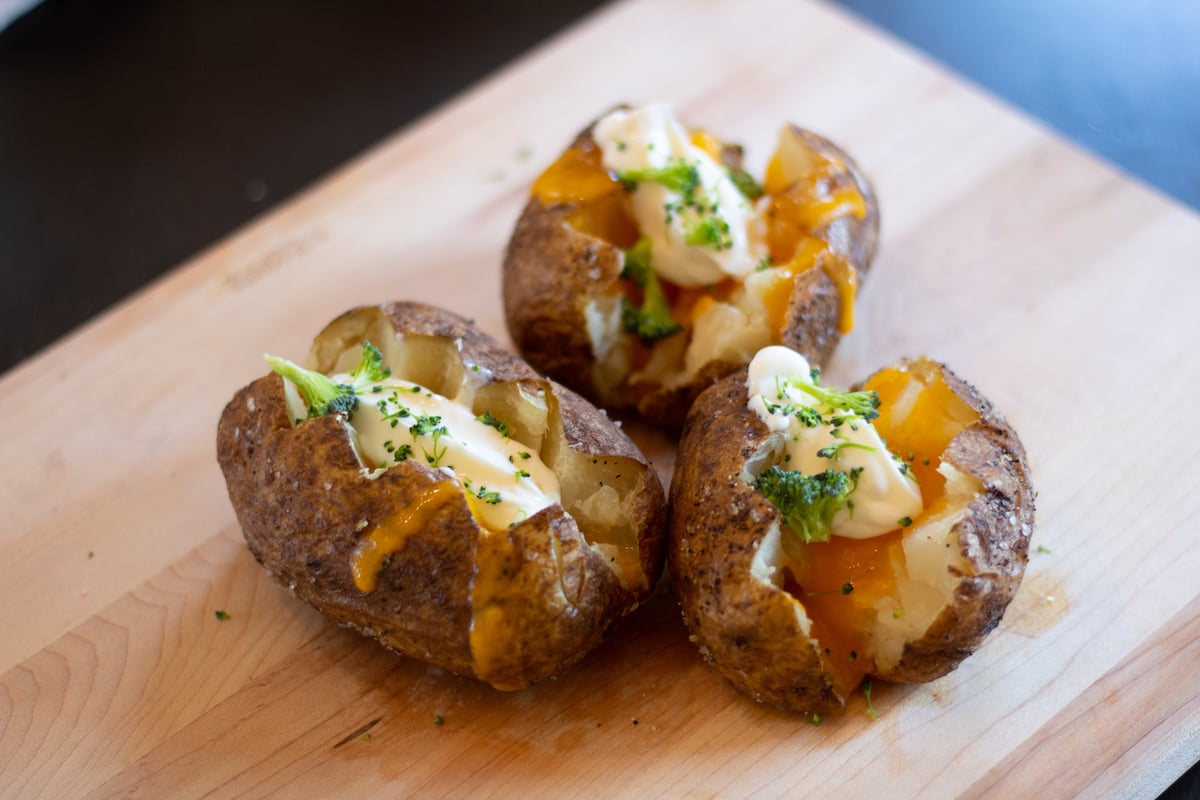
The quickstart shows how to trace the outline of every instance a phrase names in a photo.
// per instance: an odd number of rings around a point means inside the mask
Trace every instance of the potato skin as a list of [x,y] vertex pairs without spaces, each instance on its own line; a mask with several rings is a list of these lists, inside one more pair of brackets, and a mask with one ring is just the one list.
[[[741,478],[746,464],[768,437],[767,428],[748,407],[744,369],[706,390],[693,406],[685,426],[670,492],[670,533],[668,561],[684,620],[703,656],[737,686],[758,701],[787,710],[824,713],[841,709],[846,701],[832,689],[811,640],[801,631],[790,594],[751,576],[751,563],[771,525],[781,524],[778,510]],[[930,681],[953,670],[999,622],[1023,575],[1034,518],[1034,494],[1022,444],[1010,426],[975,389],[937,362],[919,359],[940,369],[949,387],[979,414],[980,419],[957,434],[942,457],[961,471],[976,476],[984,486],[952,531],[971,566],[970,574],[961,574],[947,606],[918,640],[907,643],[900,662],[888,672],[876,670],[868,674],[894,682]]]
[[1035,520],[1035,493],[1025,450],[1015,430],[980,392],[944,365],[924,358],[901,362],[910,367],[920,362],[931,363],[940,369],[946,384],[977,413],[981,419],[953,438],[942,458],[961,472],[977,477],[984,489],[970,504],[965,517],[954,527],[959,548],[971,566],[971,575],[960,575],[953,600],[919,640],[908,644],[894,669],[878,672],[878,677],[895,682],[927,682],[947,674],[978,648],[985,637],[997,626],[1018,589],[1028,562],[1028,548]]
[[584,310],[591,300],[600,296],[617,281],[624,266],[624,252],[601,239],[577,231],[565,220],[575,208],[567,204],[544,205],[536,198],[531,198],[517,224],[506,251],[503,267],[502,295],[508,329],[518,350],[532,367],[606,407],[617,408],[630,405],[624,398],[602,395],[592,378],[593,353]]
[[766,531],[780,517],[777,509],[741,478],[746,463],[768,436],[768,429],[746,405],[745,370],[725,378],[702,393],[690,411],[680,444],[670,491],[670,529],[668,563],[683,618],[702,655],[740,689],[761,703],[795,710],[823,713],[841,708],[842,702],[825,678],[818,654],[800,627],[789,593],[751,577],[751,563]]
[[[682,386],[654,390],[605,392],[594,382],[592,369],[595,360],[584,311],[589,302],[606,294],[619,277],[624,265],[624,251],[603,239],[578,231],[566,221],[576,206],[569,203],[545,204],[531,196],[517,222],[506,251],[503,267],[502,293],[508,329],[519,352],[532,366],[607,408],[634,408],[652,424],[678,432],[692,403],[705,388],[745,365],[714,359]],[[833,189],[853,187],[862,195],[867,210],[863,218],[841,217],[814,232],[856,269],[860,279],[866,276],[876,251],[880,219],[878,200],[872,184],[851,156],[826,138],[793,125],[788,129],[810,149],[844,166],[833,178]],[[786,331],[782,343],[805,354],[814,365],[826,364],[840,338],[840,292],[823,270],[813,269],[797,278],[789,302]],[[730,145],[723,150],[723,162],[732,169],[741,167],[742,148]],[[591,125],[577,136],[571,146],[594,145]]]
[[271,373],[239,391],[226,407],[217,428],[218,457],[231,499],[251,552],[277,581],[331,618],[376,639],[389,648],[461,674],[478,677],[504,689],[520,688],[559,672],[578,661],[600,641],[611,626],[649,594],[662,566],[666,507],[658,477],[634,445],[603,414],[561,386],[547,382],[464,319],[430,306],[395,302],[382,308],[399,333],[444,336],[459,340],[464,359],[490,369],[496,379],[543,382],[558,399],[566,439],[576,451],[634,459],[645,466],[633,498],[634,514],[641,524],[641,566],[649,578],[649,588],[624,587],[602,554],[588,544],[574,520],[557,504],[499,535],[512,588],[503,598],[506,617],[514,621],[515,634],[505,651],[480,675],[471,651],[472,592],[479,549],[496,546],[484,540],[461,494],[446,504],[384,564],[376,590],[366,594],[356,588],[350,567],[354,552],[371,528],[410,504],[445,475],[411,459],[368,479],[350,445],[341,415],[329,415],[293,426],[288,417],[281,378]]

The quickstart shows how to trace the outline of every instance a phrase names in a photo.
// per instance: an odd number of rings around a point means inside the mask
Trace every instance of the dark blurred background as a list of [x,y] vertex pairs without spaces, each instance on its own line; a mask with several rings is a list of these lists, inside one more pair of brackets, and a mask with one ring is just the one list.
[[[526,50],[601,5],[600,0],[463,0],[439,3],[299,0],[45,0],[0,34],[0,372],[11,366]],[[1195,208],[1200,208],[1200,1],[1006,0],[838,0],[844,5],[1030,112],[1081,144]],[[0,14],[30,1],[0,0]]]
[[[296,0],[45,0],[0,33],[0,369],[5,370],[539,42],[605,3],[595,0],[463,0],[440,3]],[[1200,208],[1200,0],[905,0],[835,0],[1030,113],[1078,143],[1194,208]],[[1200,800],[1200,768],[1194,768],[1163,797]],[[0,15],[23,4],[29,0],[0,0]]]

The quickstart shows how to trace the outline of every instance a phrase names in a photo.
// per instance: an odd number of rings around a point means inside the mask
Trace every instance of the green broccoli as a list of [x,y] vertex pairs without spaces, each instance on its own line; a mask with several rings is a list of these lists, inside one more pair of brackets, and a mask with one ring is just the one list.
[[640,309],[624,298],[622,309],[622,324],[625,331],[639,336],[646,345],[683,331],[682,327],[674,318],[659,281],[652,268],[650,260],[650,238],[642,237],[625,255],[625,264],[621,276],[632,280],[643,292],[643,301]]
[[304,368],[288,360],[267,354],[264,358],[272,370],[294,383],[308,408],[308,418],[315,418],[330,413],[343,413],[349,415],[357,406],[359,393],[389,377],[391,370],[383,366],[382,353],[368,341],[363,341],[363,358],[350,374],[353,381],[349,384],[337,383],[324,374]]
[[717,250],[730,249],[733,245],[729,224],[723,218],[713,215],[696,220],[685,227],[685,243],[690,246],[697,246],[710,247]]
[[878,408],[880,404],[877,392],[872,391],[842,392],[832,387],[828,388],[810,384],[800,380],[790,380],[789,385],[806,393],[815,398],[829,408],[846,410],[868,421],[878,417]]
[[776,465],[763,472],[754,482],[754,488],[780,510],[787,526],[806,543],[829,541],[832,517],[847,503],[857,484],[861,468],[852,469],[849,474],[830,469],[816,475],[808,475],[795,471],[785,470]]
[[681,160],[667,167],[658,167],[636,168],[618,172],[617,177],[628,191],[633,191],[639,183],[653,183],[683,195],[685,204],[690,206],[696,204],[695,192],[700,186],[700,175],[696,164]]

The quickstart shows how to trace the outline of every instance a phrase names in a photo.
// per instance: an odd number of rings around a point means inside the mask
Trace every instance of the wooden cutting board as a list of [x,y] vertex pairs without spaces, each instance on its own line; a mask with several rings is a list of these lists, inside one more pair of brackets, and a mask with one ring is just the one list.
[[[757,796],[1154,796],[1200,756],[1200,569],[1198,427],[1191,405],[1200,393],[1200,220],[857,22],[823,5],[795,0],[645,0],[614,5],[430,116],[0,380],[0,794],[6,797],[131,796]],[[858,328],[843,342],[827,374],[843,385],[904,354],[931,353],[977,383],[1022,433],[1040,489],[1036,546],[1024,585],[998,631],[956,672],[927,686],[875,688],[875,723],[860,703],[821,725],[754,705],[699,660],[666,588],[572,673],[525,691],[508,695],[399,657],[331,624],[269,581],[245,550],[214,459],[215,420],[232,392],[263,372],[262,351],[300,357],[325,321],[353,305],[407,297],[446,305],[504,338],[498,291],[499,256],[533,178],[580,126],[618,100],[670,99],[685,119],[743,143],[760,169],[782,121],[793,120],[842,142],[876,180],[885,217],[881,254],[861,297]],[[670,449],[649,440],[668,476]]]

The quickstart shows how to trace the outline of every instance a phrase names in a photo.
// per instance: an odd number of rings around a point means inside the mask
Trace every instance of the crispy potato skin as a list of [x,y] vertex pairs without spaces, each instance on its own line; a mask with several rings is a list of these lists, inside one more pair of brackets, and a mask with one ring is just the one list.
[[769,435],[765,425],[746,406],[745,370],[720,381],[700,395],[687,418],[670,490],[670,536],[667,559],[685,623],[702,655],[735,685],[761,703],[795,710],[822,713],[842,708],[842,702],[822,675],[824,670],[816,652],[801,629],[789,593],[751,577],[751,563],[766,531],[780,517],[776,508],[741,478],[746,462]]
[[629,404],[612,397],[602,397],[592,378],[593,351],[584,310],[592,299],[599,296],[618,279],[624,264],[624,252],[603,240],[577,231],[565,221],[574,208],[568,204],[543,205],[537,198],[530,199],[508,243],[503,269],[502,296],[508,329],[520,354],[536,369],[596,401],[613,408]]
[[971,566],[971,575],[961,575],[952,601],[920,640],[909,643],[896,667],[877,676],[893,682],[926,682],[947,674],[978,648],[983,639],[997,626],[1018,589],[1028,561],[1028,550],[1035,519],[1035,493],[1025,451],[1016,431],[980,392],[944,365],[938,364],[949,387],[981,417],[951,441],[942,460],[982,481],[983,491],[972,501],[963,520],[954,527],[959,547]]
[[[746,464],[768,437],[768,430],[746,404],[745,370],[723,379],[700,396],[687,419],[670,492],[670,531],[668,562],[685,622],[704,657],[738,687],[765,704],[795,711],[824,713],[841,709],[846,701],[831,688],[815,649],[796,621],[792,596],[783,590],[752,577],[751,564],[770,526],[781,524],[778,510],[742,479]],[[1034,494],[1023,448],[1013,429],[974,388],[939,364],[948,385],[981,416],[953,439],[942,458],[961,471],[978,477],[984,486],[953,531],[971,567],[970,574],[961,574],[947,606],[920,639],[908,644],[896,668],[873,676],[896,682],[926,682],[952,671],[999,622],[1023,575],[1034,518]]]
[[[601,393],[593,379],[594,354],[583,311],[591,300],[605,294],[619,277],[624,265],[624,251],[604,240],[574,229],[566,220],[575,207],[570,204],[549,204],[530,198],[517,222],[504,257],[502,291],[508,329],[520,353],[532,366],[604,406],[615,409],[633,407],[652,424],[678,432],[693,401],[706,388],[745,364],[713,360],[682,386],[614,395]],[[833,189],[854,186],[863,197],[867,212],[862,219],[843,217],[815,231],[854,266],[861,280],[866,275],[876,251],[880,219],[878,201],[872,184],[849,154],[825,138],[793,125],[790,130],[814,151],[844,166],[833,178]],[[826,364],[840,338],[840,292],[823,270],[813,269],[796,279],[790,300],[783,343],[805,354],[816,365]],[[741,166],[741,147],[725,146],[722,161],[733,170]],[[572,146],[593,142],[590,126],[576,137]]]
[[[640,539],[642,567],[651,580],[649,590],[625,588],[600,552],[589,545],[574,520],[559,506],[552,506],[509,530],[484,539],[461,494],[446,504],[384,564],[376,590],[364,594],[355,586],[350,564],[360,541],[375,526],[405,508],[446,475],[409,460],[369,479],[350,444],[341,415],[329,415],[293,426],[288,417],[281,378],[271,373],[239,391],[225,409],[217,428],[218,457],[232,502],[251,552],[275,579],[329,617],[380,641],[385,646],[460,674],[476,676],[502,688],[519,688],[562,671],[590,651],[613,625],[651,591],[663,560],[665,512],[661,483],[638,450],[604,415],[565,388],[546,382],[558,400],[566,439],[577,452],[633,458],[645,467],[632,502],[645,534]],[[489,368],[497,380],[541,380],[532,370],[462,318],[428,306],[396,302],[383,310],[401,333],[447,336],[461,341],[464,358]],[[515,634],[506,651],[479,676],[471,650],[472,594],[480,548],[502,549],[511,588],[502,599],[506,618],[515,621]]]

